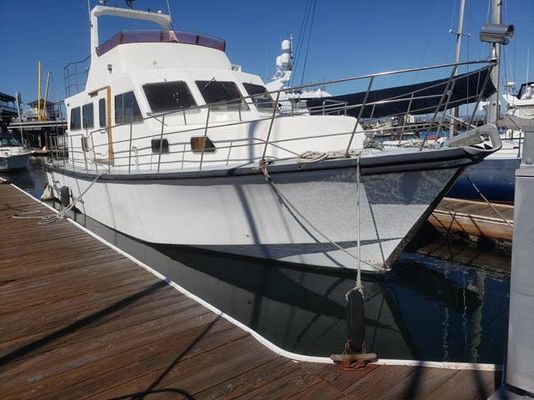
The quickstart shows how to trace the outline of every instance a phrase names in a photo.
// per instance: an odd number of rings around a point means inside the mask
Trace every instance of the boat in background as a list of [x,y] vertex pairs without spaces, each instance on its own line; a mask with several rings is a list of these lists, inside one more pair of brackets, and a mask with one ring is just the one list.
[[265,84],[265,88],[270,92],[276,92],[281,93],[278,100],[279,108],[284,112],[295,112],[299,111],[305,114],[309,112],[306,99],[313,98],[325,98],[324,105],[329,103],[328,98],[332,96],[329,92],[320,87],[306,87],[290,90],[290,83],[293,76],[293,40],[291,35],[289,39],[284,39],[281,43],[281,54],[276,57],[276,71],[270,81]]
[[466,199],[481,200],[480,192],[490,201],[508,203],[514,203],[515,181],[515,172],[519,168],[521,161],[523,137],[520,124],[520,119],[534,119],[534,82],[529,82],[522,85],[517,93],[507,93],[502,96],[507,103],[506,115],[499,123],[504,130],[502,137],[502,148],[489,156],[479,164],[468,167],[455,183],[447,195],[449,197]]
[[29,158],[31,155],[31,151],[25,147],[0,124],[0,171],[4,172],[6,171],[23,170],[28,168],[29,164]]

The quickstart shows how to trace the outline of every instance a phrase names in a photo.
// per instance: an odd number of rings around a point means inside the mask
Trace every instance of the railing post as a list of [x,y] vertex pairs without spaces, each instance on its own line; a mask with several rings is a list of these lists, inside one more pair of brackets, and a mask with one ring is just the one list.
[[182,171],[184,167],[185,156],[186,148],[186,143],[184,143],[183,148],[182,155],[181,166]]
[[73,139],[71,135],[70,137],[70,141],[72,157],[72,166],[73,170],[75,169],[74,158],[74,152]]
[[81,137],[82,142],[83,140],[82,153],[83,151],[84,160],[85,170],[88,171],[87,154],[86,155],[87,148],[87,144],[86,137],[82,136]]
[[405,113],[403,124],[399,138],[399,144],[400,146],[403,137],[406,125],[406,119],[410,112],[413,99],[415,92],[412,92],[408,106],[408,108],[406,114]]
[[354,127],[347,147],[345,155],[348,159],[349,155],[349,152],[358,126],[364,111],[370,91],[371,88],[375,77],[371,77],[369,83],[364,99],[363,103],[362,103],[358,116]]
[[66,161],[68,156],[68,152],[66,149],[66,141],[67,137],[64,132],[63,139],[63,144],[62,148],[63,158],[63,168],[67,167],[66,166]]
[[165,121],[165,115],[163,115],[161,123],[161,128],[159,152],[158,158],[157,173],[161,172],[160,171],[160,165],[162,153],[163,145],[163,140]]
[[490,68],[488,68],[487,74],[481,89],[480,90],[477,97],[477,101],[475,105],[474,106],[473,112],[469,120],[469,126],[472,126],[474,119],[475,116],[481,100],[482,100],[482,94],[483,94],[490,79],[491,74],[491,70],[496,67],[494,66]]
[[279,91],[276,98],[275,102],[273,106],[273,111],[267,136],[264,147],[261,161],[265,163],[265,158],[267,149],[270,139],[270,137],[276,114],[276,112],[281,92]]
[[130,122],[129,139],[129,146],[128,165],[128,174],[132,173],[131,172],[131,161],[132,143],[132,136],[133,122]]
[[233,141],[231,141],[229,147],[226,163],[227,166],[229,164],[230,154],[232,149]]
[[206,141],[208,129],[209,122],[210,116],[211,108],[212,107],[208,106],[206,123],[204,136],[203,139],[201,156],[199,168],[200,171],[202,168],[204,153],[206,145]]
[[[437,117],[437,115],[445,97],[449,91],[450,89],[450,84],[453,80],[454,75],[455,76],[458,66],[459,65],[455,65],[448,80],[444,91],[440,98],[440,100],[436,109],[432,117],[429,127],[431,129]],[[419,150],[422,151],[427,140],[428,134],[429,133],[426,134],[422,142]]]
[[95,168],[96,173],[98,173],[98,164],[96,156],[96,152],[95,147],[93,135],[91,135],[91,142],[93,153],[93,157]]

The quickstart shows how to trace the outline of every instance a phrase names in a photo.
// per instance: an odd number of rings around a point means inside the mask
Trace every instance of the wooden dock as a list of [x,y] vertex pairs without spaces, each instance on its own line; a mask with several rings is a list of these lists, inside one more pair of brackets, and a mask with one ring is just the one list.
[[236,398],[391,399],[486,399],[501,380],[496,372],[421,367],[372,365],[358,371],[343,371],[334,365],[299,362],[285,358],[263,346],[251,335],[182,294],[129,259],[65,220],[42,225],[38,219],[16,219],[12,216],[36,216],[53,212],[10,185],[0,185],[0,399],[205,399]]
[[475,241],[481,238],[487,239],[505,244],[511,245],[513,229],[513,205],[501,204],[492,204],[493,208],[483,201],[478,201],[464,200],[449,198],[444,198],[436,208],[429,218],[429,222],[437,229],[446,234],[452,233],[461,235]]

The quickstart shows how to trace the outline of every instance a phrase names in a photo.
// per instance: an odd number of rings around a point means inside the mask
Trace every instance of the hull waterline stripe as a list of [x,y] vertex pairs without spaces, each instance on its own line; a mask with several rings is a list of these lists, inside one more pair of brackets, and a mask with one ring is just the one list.
[[[184,295],[190,298],[249,334],[266,347],[277,354],[296,361],[332,364],[333,362],[330,358],[326,357],[301,355],[284,350],[244,324],[187,290],[157,271],[94,233],[85,227],[70,218],[66,218],[69,222],[110,248],[119,253],[165,282]],[[503,368],[500,365],[476,363],[442,362],[393,359],[378,359],[380,360],[371,364],[380,365],[405,366],[439,368],[465,370],[499,371]],[[55,213],[59,213],[57,210],[16,186],[11,184],[15,188],[36,202],[41,204]]]

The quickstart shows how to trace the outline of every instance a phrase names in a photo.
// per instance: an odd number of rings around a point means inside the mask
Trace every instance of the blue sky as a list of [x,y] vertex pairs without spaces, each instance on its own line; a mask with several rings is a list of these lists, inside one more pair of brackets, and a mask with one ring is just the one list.
[[[451,28],[456,29],[459,0],[318,0],[308,53],[305,83],[388,70],[451,62],[454,57],[454,36],[447,32]],[[24,101],[35,100],[37,93],[37,61],[41,60],[45,73],[51,70],[53,83],[50,94],[51,100],[64,97],[63,66],[69,62],[82,59],[89,54],[89,32],[86,0],[0,0],[0,34],[3,39],[0,61],[0,91],[8,93],[21,92]],[[279,51],[279,42],[291,33],[298,36],[308,0],[225,0],[170,0],[175,29],[213,34],[227,40],[227,54],[233,63],[242,65],[243,70],[263,76],[274,73],[274,60]],[[516,34],[512,43],[506,47],[504,74],[510,81],[513,77],[519,84],[525,80],[527,46],[531,47],[530,78],[534,78],[534,0],[504,0],[504,21],[516,25]],[[487,18],[489,0],[467,0],[464,31],[471,34],[471,38],[464,41],[462,60],[485,58],[488,53],[487,46],[478,41],[478,31]],[[101,24],[101,36],[108,37],[121,29],[132,29],[136,26],[108,16]],[[136,0],[135,9],[166,10],[166,0]],[[303,49],[296,73],[298,83],[301,79],[302,63],[305,53]],[[123,0],[108,0],[109,5],[124,5]],[[146,30],[151,25],[142,25]]]

